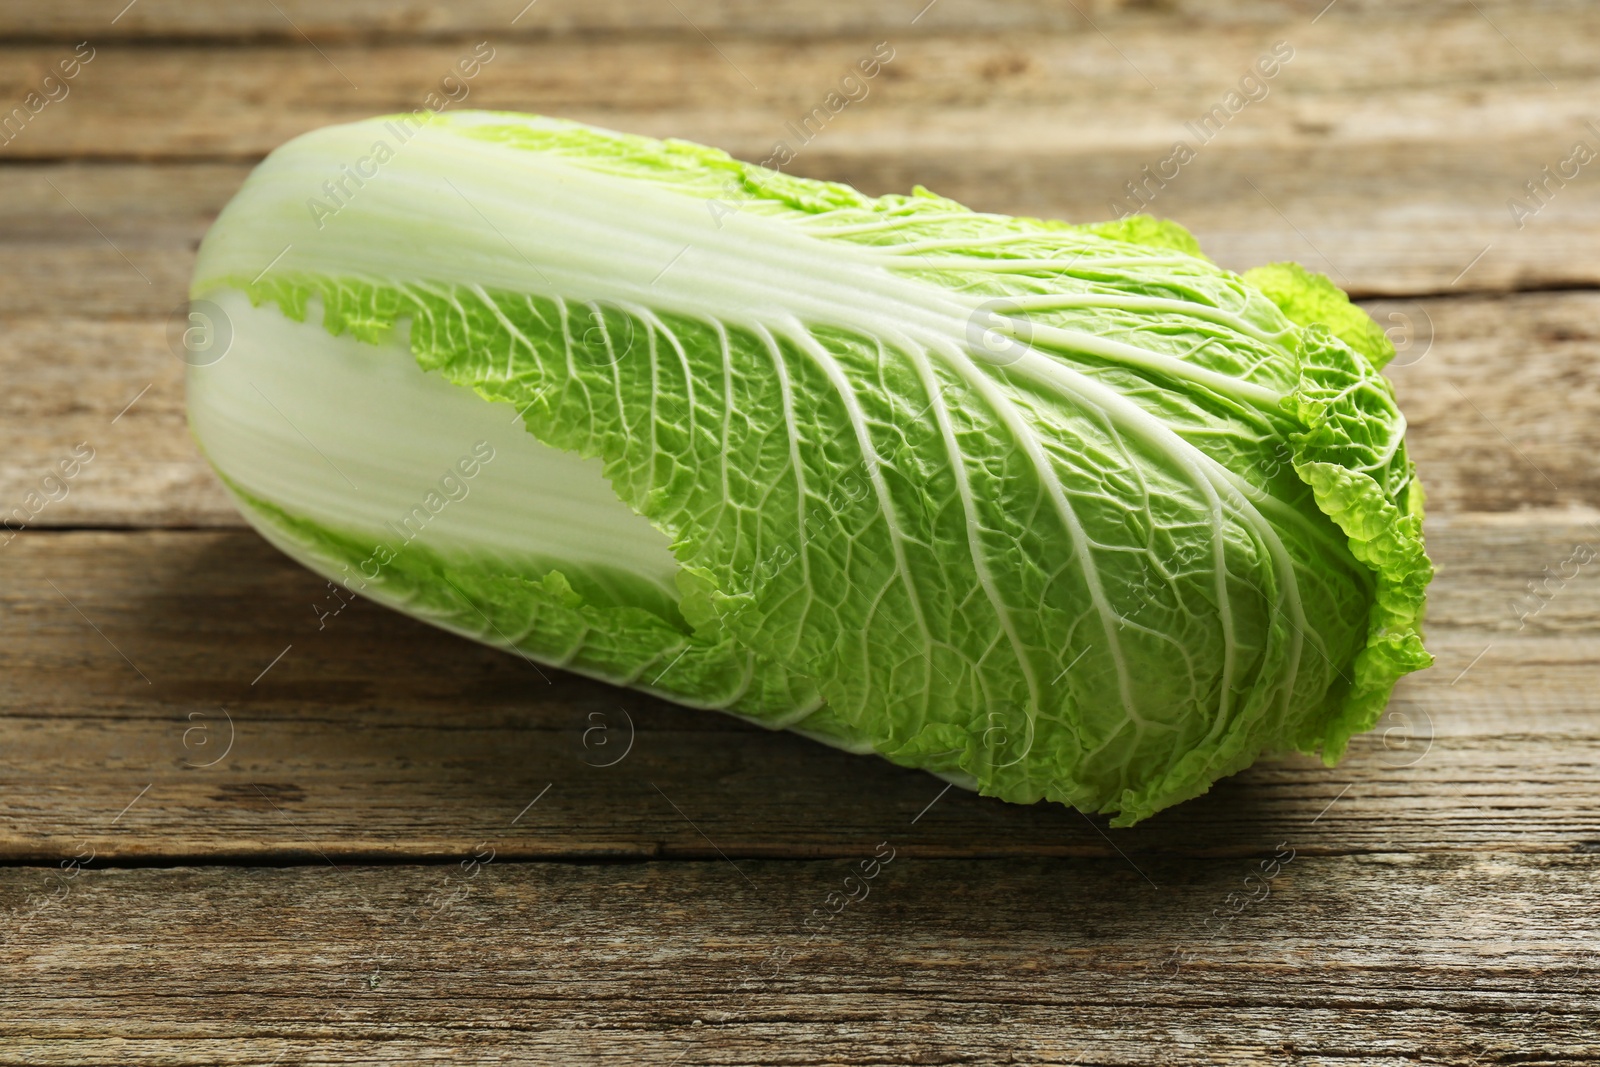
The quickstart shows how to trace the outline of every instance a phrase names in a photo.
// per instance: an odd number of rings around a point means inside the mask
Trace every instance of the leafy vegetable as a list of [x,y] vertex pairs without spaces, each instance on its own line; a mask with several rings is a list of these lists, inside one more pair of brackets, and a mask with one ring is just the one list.
[[248,519],[282,550],[353,590],[444,627],[551,664],[888,758],[1015,802],[1053,799],[1129,823],[1198,793],[1273,748],[1318,751],[1330,762],[1380,715],[1396,677],[1429,664],[1418,630],[1431,568],[1422,548],[1422,495],[1403,445],[1404,421],[1379,367],[1391,352],[1382,333],[1324,278],[1284,264],[1241,277],[1211,265],[1180,226],[1143,217],[1090,226],[977,213],[926,191],[880,198],[747,165],[712,149],[516,114],[461,112],[420,123],[409,116],[320,129],[279,148],[252,175],[204,240],[192,289],[232,326],[231,350],[189,374],[192,429]]

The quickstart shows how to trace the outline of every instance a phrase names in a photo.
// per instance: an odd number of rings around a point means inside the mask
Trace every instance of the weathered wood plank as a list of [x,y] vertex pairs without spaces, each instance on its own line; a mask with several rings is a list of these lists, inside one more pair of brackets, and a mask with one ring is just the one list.
[[83,321],[33,318],[9,323],[0,337],[0,379],[8,384],[0,403],[0,518],[10,528],[86,525],[145,526],[238,525],[241,521],[188,434],[184,403],[183,364],[168,348],[166,322],[143,320]]
[[[920,19],[926,0],[865,4],[836,0],[682,0],[674,7],[644,0],[588,0],[584,3],[511,3],[507,0],[459,0],[451,5],[373,0],[347,0],[335,9],[306,0],[280,0],[279,10],[227,3],[185,3],[181,0],[143,0],[112,22],[116,9],[94,0],[73,0],[57,6],[9,11],[0,27],[0,39],[91,35],[106,39],[209,39],[226,38],[302,40],[301,35],[321,41],[410,39],[478,33],[502,35],[672,35],[698,38],[698,32],[722,36],[798,38],[889,30],[910,34],[967,29],[1087,30],[1084,15],[1047,0],[944,0]],[[1184,16],[1191,20],[1308,18],[1307,5],[1283,4],[1187,4]],[[1108,5],[1085,2],[1081,8],[1099,20],[1127,21]]]
[[[1152,209],[1192,224],[1221,262],[1238,265],[1291,256],[1309,260],[1360,293],[1410,293],[1462,286],[1493,289],[1600,285],[1600,186],[1579,177],[1553,190],[1551,202],[1519,229],[1507,203],[1586,137],[1597,92],[1587,44],[1600,37],[1600,14],[1539,8],[1516,13],[1514,48],[1488,18],[1465,6],[1428,18],[1283,22],[1202,21],[1179,35],[1163,20],[1134,19],[1112,48],[1097,32],[962,34],[904,41],[869,90],[803,148],[786,127],[819,105],[872,40],[728,41],[725,62],[700,38],[502,41],[461,105],[541,110],[644,133],[690,137],[762,160],[779,139],[800,150],[790,170],[849,181],[877,193],[919,182],[983,209],[1082,219],[1106,217],[1144,165],[1157,165],[1182,137],[1199,153],[1151,202]],[[5,160],[255,158],[290,137],[322,124],[419,106],[472,42],[461,40],[389,47],[284,45],[103,47],[64,100],[46,107],[0,153]],[[1264,99],[1245,108],[1206,144],[1186,128],[1236,85],[1252,61],[1283,33],[1297,50]],[[61,50],[37,44],[0,49],[0,100],[24,98]],[[84,247],[105,251],[83,221],[32,171],[16,177],[22,201],[49,200],[53,235],[81,235]],[[57,182],[87,214],[103,223],[119,213],[90,189]],[[98,302],[145,285],[130,272]],[[81,264],[46,267],[46,275],[71,275]],[[183,266],[154,268],[181,281]]]
[[[1475,511],[1585,507],[1600,499],[1600,472],[1588,458],[1600,451],[1600,393],[1591,370],[1597,355],[1600,293],[1537,293],[1504,297],[1435,298],[1373,302],[1369,307],[1383,325],[1412,338],[1392,374],[1410,423],[1410,446],[1427,487],[1430,515]],[[0,336],[0,377],[8,386],[0,398],[0,516],[12,515],[55,465],[85,441],[96,456],[70,484],[67,495],[37,510],[37,526],[116,525],[239,525],[240,520],[191,442],[184,418],[181,362],[169,352],[165,321],[146,318],[90,321],[81,310],[61,317],[32,314],[12,319]],[[139,289],[147,288],[117,260]]]
[[1600,498],[1600,482],[1592,479],[1592,457],[1600,446],[1600,388],[1591,369],[1600,350],[1600,293],[1577,292],[1495,297],[1368,302],[1369,312],[1404,345],[1388,370],[1409,425],[1407,442],[1427,489],[1429,514],[1553,507],[1591,508]]
[[[1270,883],[1259,872],[1280,841],[1257,839],[1252,855],[1213,860],[1149,859],[1138,873],[1120,859],[1017,858],[1003,863],[930,860],[890,825],[837,862],[563,865],[494,862],[443,867],[58,871],[0,870],[0,906],[24,911],[0,942],[0,1048],[30,1063],[331,1063],[420,1061],[783,1064],[1027,1063],[1034,1064],[1575,1064],[1600,1056],[1600,901],[1592,891],[1600,856],[1317,856],[1302,849],[1311,833],[1288,840]],[[869,882],[850,881],[882,841],[894,856]],[[867,894],[826,921],[831,893]]]
[[[815,147],[872,138],[880,149],[916,143],[930,149],[1006,145],[1018,156],[1139,146],[1165,150],[1242,79],[1256,60],[1282,40],[1281,67],[1228,116],[1213,140],[1186,133],[1202,154],[1230,143],[1459,143],[1538,131],[1582,137],[1596,74],[1584,46],[1600,33],[1600,14],[1532,9],[1519,14],[1523,56],[1469,7],[1431,18],[1307,23],[1196,25],[1176,34],[1167,20],[1142,20],[1112,45],[1085,25],[1071,33],[968,32],[886,43],[882,67],[816,137]],[[716,50],[692,32],[683,38],[601,36],[549,41],[489,38],[478,63],[457,70],[482,38],[309,48],[304,42],[94,46],[61,98],[6,130],[5,158],[259,156],[289,137],[327,123],[422,107],[448,74],[463,83],[443,106],[532,109],[594,121],[630,115],[629,129],[656,135],[712,136],[724,147],[765,155],[786,121],[804,116],[872,53],[879,36],[731,41]],[[0,100],[20,103],[72,50],[59,45],[1,45]],[[1487,96],[1473,83],[1490,78],[1497,90]],[[1571,143],[1563,135],[1547,147],[1562,151]]]
[[[121,862],[163,862],[186,855],[292,861],[452,855],[538,798],[538,820],[505,844],[514,857],[645,857],[837,855],[941,799],[902,837],[932,855],[1102,855],[1112,850],[1100,829],[1058,805],[1020,807],[950,791],[930,777],[552,671],[547,683],[520,661],[361,602],[319,627],[312,608],[323,584],[245,532],[24,533],[0,551],[0,677],[6,678],[0,780],[0,859],[55,860],[83,846]],[[1263,837],[1303,836],[1315,825],[1318,847],[1345,851],[1524,850],[1561,853],[1600,847],[1600,725],[1592,677],[1600,661],[1600,610],[1587,573],[1517,608],[1525,581],[1596,535],[1582,522],[1549,514],[1436,522],[1431,543],[1441,569],[1430,618],[1439,667],[1405,683],[1382,730],[1357,740],[1347,761],[1333,771],[1300,756],[1272,760],[1115,839],[1128,856],[1227,854]]]
[[[828,0],[584,0],[231,4],[65,0],[0,10],[1,108],[21,102],[68,42],[90,37],[101,50],[72,86],[0,152],[0,509],[12,508],[82,441],[96,457],[18,539],[0,538],[0,1063],[584,1062],[769,1063],[1567,1063],[1600,1061],[1600,774],[1600,609],[1573,546],[1595,544],[1596,293],[1374,302],[1375,314],[1406,313],[1421,337],[1394,371],[1430,494],[1435,670],[1407,680],[1385,724],[1331,771],[1303,758],[1274,758],[1136,829],[1112,832],[1058,806],[1022,808],[961,794],[926,776],[551,671],[548,684],[521,662],[360,603],[316,628],[320,583],[244,531],[43,532],[50,525],[237,525],[183,430],[180,364],[166,352],[164,316],[181,302],[199,236],[263,151],[313,125],[415,106],[474,41],[498,47],[465,104],[555,112],[639,132],[692,137],[758,160],[874,40],[891,39],[898,54],[870,91],[804,149],[791,170],[885,192],[923,183],[983,210],[1093,219],[1277,38],[1293,41],[1295,61],[1154,200],[1229,267],[1296,257],[1364,295],[1600,286],[1600,191],[1585,170],[1519,231],[1505,202],[1588,133],[1600,16],[1589,5],[1340,1],[1246,0],[1219,4],[946,0],[865,5]],[[803,924],[882,841],[897,859],[814,941]],[[1215,930],[1278,844],[1296,851],[1263,898]],[[241,868],[71,870],[91,854],[97,866],[237,863]]]
[[[660,34],[792,37],[896,31],[905,34],[1008,30],[1092,32],[1092,25],[1116,31],[1138,23],[1177,26],[1306,23],[1321,12],[1326,0],[1170,0],[1154,7],[1131,0],[1078,0],[1065,6],[1052,0],[935,0],[897,0],[868,4],[842,0],[677,0],[674,6],[647,0],[587,0],[583,3],[459,0],[446,6],[417,0],[345,0],[336,7],[310,0],[277,0],[276,7],[190,0],[141,0],[137,4],[107,3],[102,0],[68,0],[50,5],[11,5],[0,19],[0,38],[201,39],[231,38],[335,41],[355,39],[408,39],[476,33],[520,34]],[[1321,21],[1359,18],[1372,22],[1437,17],[1441,5],[1431,0],[1344,0]],[[1484,0],[1479,6],[1490,16],[1515,26],[1525,8],[1509,0]],[[1581,15],[1588,10],[1582,0],[1546,1],[1538,10]]]

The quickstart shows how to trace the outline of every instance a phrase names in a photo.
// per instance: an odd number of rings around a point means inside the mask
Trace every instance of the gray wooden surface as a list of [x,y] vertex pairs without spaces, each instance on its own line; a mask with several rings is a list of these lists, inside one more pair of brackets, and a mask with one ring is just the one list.
[[[562,1062],[769,1064],[1041,1063],[1567,1064],[1600,1060],[1600,607],[1591,564],[1564,582],[1544,578],[1600,536],[1600,170],[1583,169],[1519,228],[1506,204],[1581,139],[1600,150],[1600,11],[1583,3],[1132,3],[560,0],[428,3],[0,2],[0,105],[19,103],[79,40],[96,50],[77,78],[0,151],[0,505],[11,509],[80,442],[95,456],[28,529],[0,545],[0,1064]],[[1060,807],[1015,807],[963,794],[923,775],[527,665],[360,602],[318,627],[322,584],[244,530],[189,441],[168,329],[205,227],[265,150],[315,125],[413,106],[479,40],[496,47],[466,104],[556,113],[642,133],[691,137],[755,158],[879,40],[897,51],[873,89],[802,152],[793,169],[886,193],[921,183],[982,209],[1092,219],[1278,40],[1296,49],[1266,98],[1242,110],[1151,207],[1189,225],[1225,266],[1293,258],[1333,275],[1408,341],[1393,371],[1429,496],[1429,547],[1439,567],[1428,631],[1439,666],[1402,684],[1388,718],[1335,769],[1296,757],[1267,760],[1197,800],[1123,832]],[[863,900],[835,897],[878,854]]]

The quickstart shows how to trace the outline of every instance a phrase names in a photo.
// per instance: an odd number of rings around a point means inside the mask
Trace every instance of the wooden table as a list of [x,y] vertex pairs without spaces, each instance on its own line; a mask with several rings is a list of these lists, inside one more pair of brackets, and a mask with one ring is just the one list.
[[[430,1060],[716,1064],[1042,1063],[1569,1064],[1600,1059],[1600,561],[1578,565],[1600,536],[1600,161],[1533,201],[1523,187],[1582,141],[1600,150],[1600,12],[1582,3],[1180,0],[1159,4],[1017,0],[537,0],[250,2],[15,0],[0,7],[0,105],[18,105],[83,40],[94,58],[0,150],[0,508],[10,512],[80,443],[94,455],[0,555],[0,1063],[394,1063]],[[1231,268],[1290,257],[1332,274],[1407,340],[1394,371],[1429,497],[1434,669],[1404,682],[1385,722],[1333,770],[1301,758],[1272,759],[1127,832],[1060,807],[1015,807],[944,789],[934,778],[555,673],[547,683],[522,663],[361,602],[318,627],[323,585],[244,529],[185,434],[181,370],[166,337],[203,230],[263,152],[320,124],[415,107],[480,40],[496,50],[461,105],[547,111],[641,133],[688,136],[758,160],[880,40],[895,50],[881,77],[801,153],[791,169],[884,192],[920,183],[982,209],[1092,220],[1281,40],[1294,56],[1150,205],[1186,223]],[[803,924],[864,858],[892,854],[865,900],[847,906],[814,941]],[[1244,879],[1277,851],[1291,852],[1265,898],[1244,904]]]

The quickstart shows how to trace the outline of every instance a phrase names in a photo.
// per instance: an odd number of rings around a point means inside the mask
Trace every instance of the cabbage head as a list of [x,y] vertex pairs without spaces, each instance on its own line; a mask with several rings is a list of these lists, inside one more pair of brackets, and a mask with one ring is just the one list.
[[515,113],[392,116],[317,130],[278,148],[254,171],[203,241],[190,296],[211,348],[188,356],[191,429],[246,518],[270,541],[341,589],[546,664],[889,759],[1012,802],[1055,800],[1130,825],[1278,749],[1317,753],[1330,763],[1380,716],[1397,677],[1430,663],[1418,633],[1431,569],[1422,542],[1422,503],[1393,390],[1379,370],[1394,351],[1377,326],[1325,278],[1287,263],[1236,274],[1211,264],[1181,227],[1142,216],[1089,226],[976,212],[924,190],[879,197],[742,163],[717,150]]

